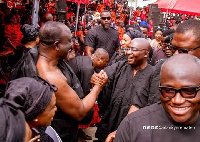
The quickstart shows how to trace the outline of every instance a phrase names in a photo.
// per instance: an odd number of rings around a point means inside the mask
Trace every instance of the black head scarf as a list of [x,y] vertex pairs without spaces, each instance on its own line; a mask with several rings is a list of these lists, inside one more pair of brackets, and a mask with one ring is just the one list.
[[24,141],[25,133],[25,120],[24,115],[20,109],[19,109],[18,105],[13,102],[11,102],[5,99],[6,98],[1,98],[0,101],[0,142],[22,142]]
[[144,38],[144,37],[143,33],[137,30],[133,30],[131,29],[129,30],[124,34],[128,35],[131,39],[132,40],[135,38]]
[[21,43],[24,44],[27,42],[31,41],[35,41],[39,34],[39,28],[36,27],[31,25],[25,24],[20,28],[20,29],[23,34],[23,39],[22,37]]
[[5,93],[5,98],[16,103],[17,104],[22,107],[21,108],[22,112],[24,112],[25,117],[27,121],[30,121],[34,119],[40,114],[44,111],[48,104],[49,104],[52,97],[53,91],[56,91],[57,89],[56,87],[40,77],[36,80],[32,78],[24,77],[9,82],[8,84],[8,88]]

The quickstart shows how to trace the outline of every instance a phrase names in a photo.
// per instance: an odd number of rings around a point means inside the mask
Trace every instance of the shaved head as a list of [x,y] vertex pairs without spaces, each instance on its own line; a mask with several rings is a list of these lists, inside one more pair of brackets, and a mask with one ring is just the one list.
[[[168,113],[169,118],[176,122],[181,123],[185,125],[189,125],[193,124],[197,121],[199,117],[200,99],[200,93],[198,89],[199,89],[200,83],[200,59],[192,55],[186,54],[177,54],[167,59],[167,60],[163,65],[161,71],[160,87],[161,86],[162,86],[160,96],[161,101],[162,105],[167,113]],[[192,97],[190,98],[186,98],[187,95],[187,97]]]
[[103,58],[108,58],[109,60],[109,55],[107,51],[105,49],[101,48],[97,48],[94,54],[96,54],[98,57]]
[[183,78],[188,76],[193,77],[194,80],[198,79],[200,82],[200,59],[197,58],[197,57],[187,54],[178,54],[171,57],[162,65],[161,72],[161,85],[162,83],[162,79],[166,78],[166,73],[170,73],[169,72],[173,75],[177,77]]
[[41,42],[48,44],[53,44],[57,39],[57,41],[61,40],[61,35],[62,37],[63,32],[65,32],[69,34],[71,34],[71,33],[68,27],[64,24],[60,22],[49,21],[45,23],[44,23],[40,29],[39,34],[39,38]]
[[136,38],[134,39],[133,39],[129,45],[129,47],[137,47],[139,49],[147,49],[145,50],[150,51],[150,43],[144,38]]

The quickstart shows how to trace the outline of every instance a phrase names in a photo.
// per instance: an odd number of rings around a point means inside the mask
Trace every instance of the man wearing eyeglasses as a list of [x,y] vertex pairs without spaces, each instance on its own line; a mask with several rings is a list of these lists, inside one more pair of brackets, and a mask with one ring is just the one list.
[[[200,21],[198,20],[187,20],[179,25],[176,30],[174,34],[173,39],[171,43],[170,48],[171,52],[175,55],[175,54],[179,54],[184,53],[193,55],[199,58],[200,58],[200,32],[197,31],[200,31]],[[158,62],[158,63],[155,67],[155,71],[153,75],[153,80],[151,86],[149,97],[149,101],[148,104],[152,104],[157,102],[160,100],[159,96],[159,92],[157,89],[159,85],[160,77],[160,73],[161,65],[162,65],[164,61],[160,62]]]
[[117,31],[110,27],[111,21],[111,14],[109,11],[105,10],[106,11],[102,11],[100,17],[101,15],[101,25],[95,27],[88,31],[87,36],[86,34],[85,45],[85,55],[87,56],[91,56],[94,51],[98,48],[103,48],[109,53],[109,57],[112,57],[113,53],[114,55],[115,50],[119,50],[120,44],[119,39],[119,35]]
[[178,26],[175,32],[174,37],[172,41],[172,45],[174,54],[185,53],[193,55],[199,58],[200,58],[200,31],[199,33],[200,27],[200,21],[198,20],[187,20]]
[[200,117],[199,113],[200,103],[200,59],[194,56],[186,54],[181,54],[170,57],[163,65],[161,71],[161,75],[160,84],[159,88],[160,92],[161,103],[157,103],[152,105],[148,107],[143,108],[129,115],[123,120],[118,129],[115,137],[114,142],[175,142],[177,141],[186,142],[190,141],[197,142],[199,141],[200,123]]
[[[108,134],[116,130],[123,119],[128,113],[129,108],[133,104],[137,104],[138,107],[142,106],[147,103],[146,97],[140,97],[140,94],[143,94],[144,96],[148,96],[149,85],[152,72],[153,72],[153,67],[147,63],[148,55],[149,55],[150,45],[148,41],[144,38],[134,38],[128,46],[129,47],[124,49],[127,57],[127,61],[120,61],[113,64],[109,66],[104,69],[109,79],[108,84],[103,88],[102,93],[99,97],[103,97],[101,101],[99,99],[99,104],[101,104],[100,109],[102,113],[102,118],[95,135],[100,142],[104,142]],[[96,79],[98,76],[93,75],[92,78]]]

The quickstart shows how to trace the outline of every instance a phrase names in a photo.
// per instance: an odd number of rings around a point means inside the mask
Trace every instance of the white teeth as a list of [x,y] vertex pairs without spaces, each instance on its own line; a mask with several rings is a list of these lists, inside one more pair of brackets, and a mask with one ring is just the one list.
[[173,108],[177,111],[180,111],[188,109],[190,107],[179,108],[175,108],[175,107]]

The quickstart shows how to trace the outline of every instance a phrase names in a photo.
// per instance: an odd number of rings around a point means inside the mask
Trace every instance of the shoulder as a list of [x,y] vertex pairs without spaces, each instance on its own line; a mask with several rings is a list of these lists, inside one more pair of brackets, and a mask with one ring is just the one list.
[[140,121],[140,122],[145,119],[145,120],[152,121],[150,120],[151,116],[155,116],[162,111],[162,106],[160,102],[140,109],[139,110],[134,112],[127,116],[127,120],[131,122],[132,121]]

